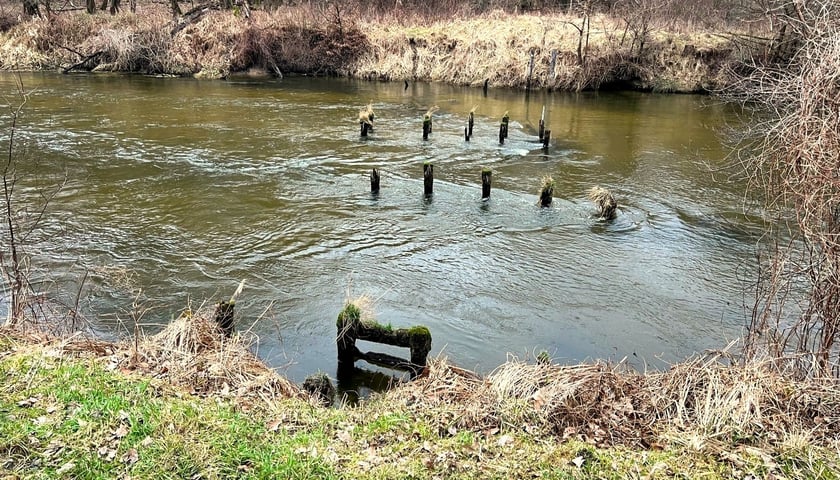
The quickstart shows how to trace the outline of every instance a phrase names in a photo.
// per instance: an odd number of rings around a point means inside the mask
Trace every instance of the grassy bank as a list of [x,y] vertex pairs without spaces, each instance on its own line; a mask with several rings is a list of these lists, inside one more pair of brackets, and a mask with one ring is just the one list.
[[[433,19],[395,16],[366,16],[340,10],[324,11],[310,5],[254,10],[247,19],[237,10],[202,9],[175,19],[159,4],[140,5],[136,13],[122,12],[112,16],[104,12],[88,14],[83,11],[64,12],[16,23],[10,19],[0,39],[0,69],[140,72],[150,74],[168,74],[218,78],[241,72],[280,75],[295,73],[334,75],[389,81],[432,81],[475,86],[487,83],[489,87],[546,88],[565,90],[597,89],[612,85],[647,90],[689,92],[715,89],[728,82],[726,67],[742,55],[726,37],[702,26],[673,23],[662,26],[645,23],[643,35],[632,30],[639,26],[615,15],[591,13],[584,31],[580,13],[515,14],[498,11]],[[533,69],[528,68],[533,54]]]
[[442,359],[435,360],[422,377],[355,406],[324,408],[247,353],[247,344],[237,337],[229,341],[205,337],[210,331],[200,316],[184,317],[155,336],[113,344],[76,337],[60,339],[3,330],[0,341],[0,472],[7,478],[551,478],[837,478],[840,473],[840,392],[834,384],[792,381],[762,365],[729,365],[721,355],[694,359],[661,373],[639,374],[619,366],[601,363],[567,366],[510,361],[485,378],[453,366]]

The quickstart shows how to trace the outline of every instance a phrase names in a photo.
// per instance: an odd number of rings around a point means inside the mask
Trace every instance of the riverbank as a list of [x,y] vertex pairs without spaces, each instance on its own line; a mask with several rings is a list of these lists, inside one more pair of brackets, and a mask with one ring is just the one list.
[[444,359],[435,359],[420,378],[353,406],[324,407],[251,356],[241,336],[226,342],[212,335],[207,320],[194,316],[181,318],[155,336],[108,343],[77,336],[57,338],[5,329],[0,332],[0,371],[5,380],[0,393],[0,471],[12,478],[59,478],[147,477],[168,471],[175,478],[544,478],[838,478],[840,454],[840,394],[835,385],[814,381],[796,382],[768,364],[738,365],[725,351],[687,360],[665,372],[637,373],[623,366],[600,362],[568,366],[510,360],[486,377],[453,366]]
[[569,90],[616,88],[668,92],[706,92],[721,88],[730,81],[728,71],[744,54],[730,41],[732,34],[673,23],[666,28],[646,23],[640,26],[606,14],[591,14],[585,29],[580,16],[565,13],[517,14],[494,11],[472,16],[458,16],[441,20],[410,19],[391,16],[366,18],[339,11],[326,13],[302,6],[253,11],[248,18],[234,11],[198,9],[174,20],[161,5],[141,5],[135,14],[124,11],[113,16],[106,13],[64,12],[13,24],[0,37],[0,68],[7,70],[101,71],[222,78],[240,73],[279,76],[291,74],[336,75],[383,81],[427,81],[476,86]]

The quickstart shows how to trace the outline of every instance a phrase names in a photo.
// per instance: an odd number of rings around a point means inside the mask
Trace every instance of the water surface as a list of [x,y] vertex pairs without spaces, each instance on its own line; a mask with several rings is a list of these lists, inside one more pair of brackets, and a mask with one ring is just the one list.
[[[395,327],[425,324],[432,330],[434,354],[442,353],[464,367],[489,371],[511,354],[531,357],[544,349],[559,361],[628,357],[636,366],[660,366],[739,336],[745,321],[741,280],[755,244],[758,222],[744,213],[744,185],[722,171],[726,151],[716,133],[735,113],[705,97],[632,93],[530,94],[425,84],[410,85],[293,77],[279,81],[205,81],[132,76],[23,74],[23,84],[31,93],[18,129],[19,145],[26,150],[18,170],[24,199],[65,177],[67,182],[48,210],[35,260],[58,286],[74,291],[88,270],[81,304],[100,329],[116,334],[131,330],[133,301],[151,308],[140,320],[150,332],[177,316],[183,308],[226,299],[244,278],[246,287],[237,304],[238,325],[260,336],[258,354],[296,381],[315,371],[335,372],[335,319],[347,295],[373,298],[378,319]],[[612,222],[596,219],[586,191],[597,184],[614,191],[621,209]],[[375,131],[366,139],[359,138],[357,111],[371,101],[377,114]],[[558,182],[553,206],[544,210],[536,206],[539,181],[546,174]],[[553,141],[546,153],[536,141],[535,129],[544,105]],[[422,163],[434,162],[436,191],[430,199],[423,196]],[[494,171],[491,200],[481,201],[480,171],[486,166]],[[421,114],[437,104],[431,139],[421,139]],[[467,113],[476,106],[475,135],[469,143],[462,138]],[[512,120],[506,144],[498,143],[498,120],[506,111]],[[381,193],[372,196],[367,173],[374,167],[381,168]],[[13,91],[13,76],[1,74],[0,89]]]

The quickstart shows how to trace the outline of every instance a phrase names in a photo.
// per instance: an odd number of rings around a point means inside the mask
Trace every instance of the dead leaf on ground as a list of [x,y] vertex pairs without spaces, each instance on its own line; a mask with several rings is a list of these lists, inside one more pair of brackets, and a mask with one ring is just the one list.
[[267,431],[272,432],[276,432],[282,422],[282,419],[274,419],[276,420],[269,421],[266,425],[266,427]]
[[129,428],[124,424],[122,424],[113,432],[113,436],[118,439],[119,439],[123,438],[127,436],[129,432]]
[[139,460],[139,455],[136,449],[131,448],[122,456],[121,461],[125,464],[131,466]]
[[34,397],[30,397],[28,398],[17,402],[17,406],[23,408],[28,408],[33,406],[38,403],[38,399]]
[[352,436],[348,431],[344,430],[337,432],[337,439],[345,444],[349,445],[352,441]]

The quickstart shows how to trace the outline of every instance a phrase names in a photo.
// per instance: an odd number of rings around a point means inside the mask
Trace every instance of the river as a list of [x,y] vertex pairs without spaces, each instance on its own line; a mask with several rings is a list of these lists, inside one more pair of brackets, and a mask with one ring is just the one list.
[[[65,180],[30,243],[43,288],[74,293],[87,272],[81,295],[82,312],[106,335],[133,333],[133,319],[143,306],[142,327],[151,333],[184,310],[228,298],[242,279],[246,286],[237,304],[237,325],[260,337],[255,349],[268,363],[297,381],[318,370],[335,375],[335,319],[348,295],[372,298],[378,320],[396,327],[424,324],[433,332],[433,355],[444,355],[463,367],[489,372],[510,354],[529,359],[545,349],[557,362],[626,358],[638,368],[659,368],[706,348],[718,348],[742,334],[753,253],[761,225],[758,213],[745,208],[744,183],[728,175],[720,131],[737,122],[737,112],[709,97],[626,92],[578,93],[530,93],[418,83],[404,84],[309,78],[213,81],[135,76],[21,74],[28,97],[17,130],[19,196],[23,204]],[[619,202],[619,215],[612,221],[599,220],[586,193],[595,184],[611,189]],[[536,206],[540,178],[546,174],[556,180],[555,201],[549,209]],[[374,133],[361,139],[356,115],[370,101],[376,113]],[[536,141],[535,129],[544,106],[552,141],[546,153]],[[491,200],[481,201],[480,172],[485,166],[494,172]],[[423,197],[423,162],[435,164],[434,195]],[[422,141],[422,114],[436,104],[431,137]],[[508,140],[500,146],[497,125],[506,111],[511,120]],[[375,166],[381,170],[381,193],[371,195],[368,173]],[[14,76],[3,72],[0,87],[14,103]],[[475,107],[474,138],[463,141],[467,113]]]

